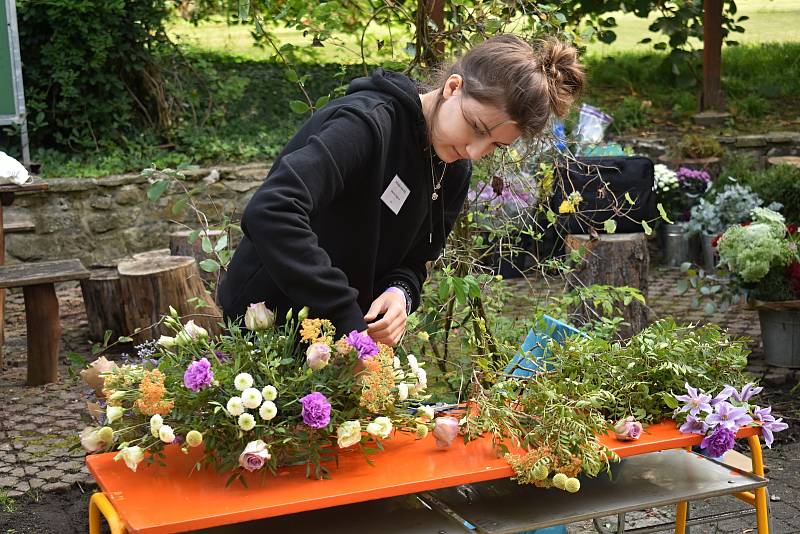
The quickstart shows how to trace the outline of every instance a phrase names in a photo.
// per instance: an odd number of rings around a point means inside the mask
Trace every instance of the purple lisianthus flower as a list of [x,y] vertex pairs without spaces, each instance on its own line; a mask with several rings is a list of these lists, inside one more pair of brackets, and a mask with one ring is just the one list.
[[318,429],[326,427],[330,420],[331,406],[328,400],[322,393],[317,392],[313,392],[299,399],[302,405],[302,412],[303,422],[310,427]]
[[747,413],[747,409],[743,407],[736,407],[728,402],[721,402],[715,406],[715,412],[705,417],[705,422],[711,427],[721,426],[735,433],[741,427],[752,422],[752,417]]
[[220,351],[215,351],[215,355],[220,363],[222,363],[226,361],[229,357],[229,355],[224,352]]
[[701,435],[705,435],[708,429],[708,424],[704,421],[692,415],[687,415],[686,421],[679,428],[680,432],[687,433],[692,433]]
[[688,411],[691,416],[697,416],[701,410],[711,414],[713,410],[710,403],[711,399],[710,395],[700,393],[697,389],[692,387],[686,382],[687,395],[679,395],[674,397],[681,402],[687,403],[678,412]]
[[368,334],[364,333],[363,334],[355,330],[353,330],[347,337],[347,343],[359,352],[359,359],[364,360],[370,360],[379,353],[379,349],[377,345]]
[[210,363],[207,358],[204,357],[199,360],[192,362],[185,371],[184,378],[184,385],[189,389],[195,392],[199,391],[205,387],[209,386],[213,380],[214,376]]
[[742,402],[746,402],[750,400],[753,396],[759,394],[763,389],[763,387],[756,387],[754,383],[748,383],[742,388],[741,392],[734,390],[732,394],[733,398],[738,401]]
[[705,449],[712,458],[720,457],[727,451],[733,448],[735,441],[735,432],[721,425],[716,427],[712,433],[704,438],[700,446]]

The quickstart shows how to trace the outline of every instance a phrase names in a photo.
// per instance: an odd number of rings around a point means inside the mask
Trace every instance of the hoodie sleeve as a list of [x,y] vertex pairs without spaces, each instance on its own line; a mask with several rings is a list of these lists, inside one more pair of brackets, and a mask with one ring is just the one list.
[[360,171],[375,156],[373,152],[381,137],[381,131],[373,118],[356,109],[340,108],[329,116],[315,135],[310,136],[306,144],[293,152],[284,155],[248,204],[242,216],[242,229],[254,244],[260,259],[272,278],[293,303],[308,305],[315,315],[330,319],[339,332],[361,331],[367,328],[357,301],[358,291],[349,286],[347,277],[343,271],[333,266],[328,253],[319,246],[318,239],[311,227],[311,215],[321,206],[328,204],[344,190],[346,182],[364,175]]
[[433,206],[433,224],[431,233],[427,225],[423,227],[416,239],[415,245],[402,264],[387,274],[380,282],[377,287],[386,288],[396,283],[406,291],[410,290],[411,304],[411,313],[419,307],[422,286],[427,277],[427,262],[438,258],[458,216],[462,210],[468,191],[472,169],[471,164],[467,163],[465,169],[454,176],[450,183],[454,184],[448,190],[446,181],[444,187],[442,211]]

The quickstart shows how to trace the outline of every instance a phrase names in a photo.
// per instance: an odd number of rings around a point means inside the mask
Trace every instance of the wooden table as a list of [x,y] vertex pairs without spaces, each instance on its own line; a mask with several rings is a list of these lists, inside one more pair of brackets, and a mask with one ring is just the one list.
[[[39,181],[32,181],[22,185],[10,184],[0,185],[0,265],[5,264],[5,233],[3,225],[3,207],[12,205],[16,193],[42,191],[46,190],[50,187],[47,183]],[[5,289],[0,289],[0,365],[3,361],[3,347],[4,343],[5,299],[6,293]]]
[[[177,447],[167,447],[167,467],[140,465],[138,473],[132,473],[122,461],[113,462],[114,453],[87,456],[87,465],[103,492],[93,495],[90,507],[90,532],[100,532],[100,513],[105,516],[113,532],[162,533],[200,529],[392,497],[513,476],[513,471],[504,459],[496,457],[489,436],[465,444],[457,441],[448,449],[437,449],[432,438],[415,441],[412,436],[398,433],[384,443],[385,451],[373,456],[374,466],[368,465],[358,450],[343,450],[337,468],[331,468],[331,480],[308,480],[303,467],[282,468],[276,476],[247,475],[248,489],[238,483],[226,488],[227,474],[204,470],[190,473],[200,454],[195,450],[184,456]],[[669,449],[685,448],[700,444],[702,436],[680,433],[672,421],[650,426],[637,442],[621,442],[608,435],[600,440],[622,457]],[[758,445],[758,428],[741,429],[738,437],[749,438],[751,446]],[[761,468],[753,470],[758,476],[764,475],[759,445],[752,453]],[[766,494],[761,487],[753,496],[753,504],[760,497],[766,510]]]

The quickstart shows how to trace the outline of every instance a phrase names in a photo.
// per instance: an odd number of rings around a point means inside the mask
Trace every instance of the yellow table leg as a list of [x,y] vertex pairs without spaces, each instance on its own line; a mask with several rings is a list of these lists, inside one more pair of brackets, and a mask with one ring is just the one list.
[[103,493],[98,492],[93,494],[90,499],[89,508],[89,534],[101,534],[101,515],[105,518],[111,532],[111,534],[125,534],[128,532],[122,524],[121,520],[113,506]]
[[[686,530],[686,523],[688,515],[688,501],[682,501],[677,504],[676,509],[675,534],[685,534]],[[691,451],[691,447],[686,447],[686,451]]]
[[[766,494],[766,487],[754,489],[758,532],[760,534],[769,534],[768,515],[768,506]],[[764,466],[761,446],[758,435],[747,438],[751,450],[752,458],[753,474],[764,477]]]

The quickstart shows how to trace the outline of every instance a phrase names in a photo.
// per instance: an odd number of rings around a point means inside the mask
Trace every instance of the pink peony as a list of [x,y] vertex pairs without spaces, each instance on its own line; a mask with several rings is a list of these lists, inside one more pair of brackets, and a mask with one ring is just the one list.
[[267,460],[271,458],[267,445],[263,440],[256,440],[248,443],[239,457],[239,465],[250,472],[258,470],[262,468]]
[[458,421],[455,417],[447,416],[443,417],[437,417],[435,420],[435,426],[433,432],[433,434],[436,440],[436,446],[439,448],[448,448],[457,435],[459,430],[459,425]]

